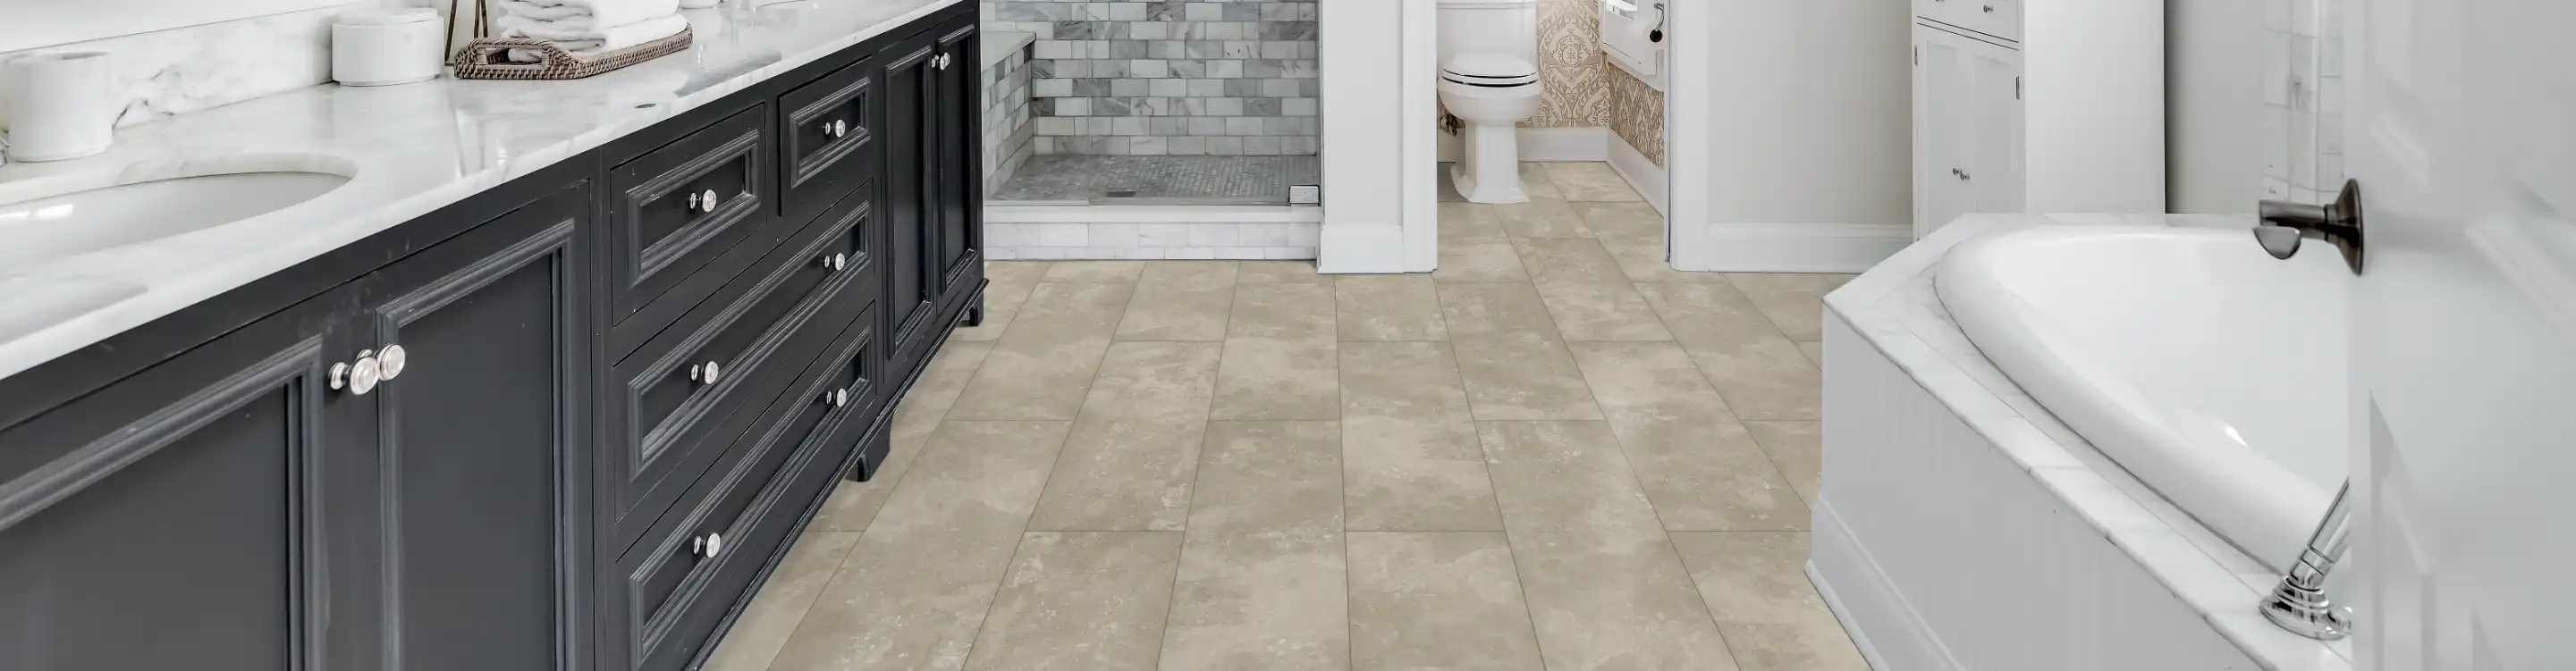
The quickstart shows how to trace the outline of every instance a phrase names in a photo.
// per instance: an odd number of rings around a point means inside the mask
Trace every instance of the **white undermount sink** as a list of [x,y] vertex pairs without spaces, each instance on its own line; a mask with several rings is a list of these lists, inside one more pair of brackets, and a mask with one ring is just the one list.
[[123,168],[55,175],[0,183],[0,274],[74,256],[163,239],[262,215],[319,197],[350,181],[355,169],[336,157],[283,153],[229,155],[137,164]]

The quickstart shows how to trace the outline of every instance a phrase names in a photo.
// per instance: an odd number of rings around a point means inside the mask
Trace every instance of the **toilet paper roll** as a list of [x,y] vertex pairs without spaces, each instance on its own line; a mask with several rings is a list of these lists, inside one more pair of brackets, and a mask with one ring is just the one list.
[[0,100],[8,104],[10,158],[21,161],[51,161],[84,157],[105,151],[112,141],[118,110],[109,93],[113,75],[109,54],[102,52],[62,52],[24,56],[7,61],[6,90],[0,90]]

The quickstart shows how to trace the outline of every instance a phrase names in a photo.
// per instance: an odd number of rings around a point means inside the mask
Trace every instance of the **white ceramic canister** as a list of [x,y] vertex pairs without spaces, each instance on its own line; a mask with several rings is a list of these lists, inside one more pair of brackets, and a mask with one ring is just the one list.
[[336,17],[332,29],[332,76],[341,84],[351,86],[376,86],[410,83],[436,78],[441,72],[446,41],[443,27],[435,10],[427,8],[391,8],[351,12]]
[[8,105],[9,155],[12,160],[34,162],[79,158],[103,152],[110,146],[119,110],[109,93],[114,74],[109,54],[102,52],[60,52],[22,56],[7,61],[7,87],[0,96]]

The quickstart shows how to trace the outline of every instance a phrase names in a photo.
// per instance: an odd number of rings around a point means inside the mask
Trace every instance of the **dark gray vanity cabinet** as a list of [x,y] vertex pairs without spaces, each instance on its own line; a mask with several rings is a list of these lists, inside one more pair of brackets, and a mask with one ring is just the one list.
[[662,671],[700,665],[838,480],[870,477],[886,457],[894,407],[953,328],[981,314],[981,129],[975,3],[963,3],[127,332],[0,381],[0,671],[146,670]]
[[589,208],[587,185],[576,185],[0,433],[0,600],[13,624],[0,628],[0,669],[575,668],[581,653],[560,633],[582,627],[581,586],[566,574],[587,561],[583,534],[586,470],[581,417],[588,338],[574,235]]

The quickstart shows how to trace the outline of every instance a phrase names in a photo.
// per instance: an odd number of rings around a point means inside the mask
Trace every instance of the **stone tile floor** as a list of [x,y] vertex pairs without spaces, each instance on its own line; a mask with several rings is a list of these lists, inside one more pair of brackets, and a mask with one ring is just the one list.
[[1321,277],[1305,262],[995,262],[985,324],[958,331],[898,410],[891,457],[877,480],[842,485],[714,655],[712,669],[1430,669],[1857,670],[1867,668],[1801,571],[1819,467],[1819,300],[1846,276],[1679,273],[1662,265],[1661,219],[1602,163],[1528,164],[1533,203],[1501,206],[1443,202],[1441,269],[1430,275]]

